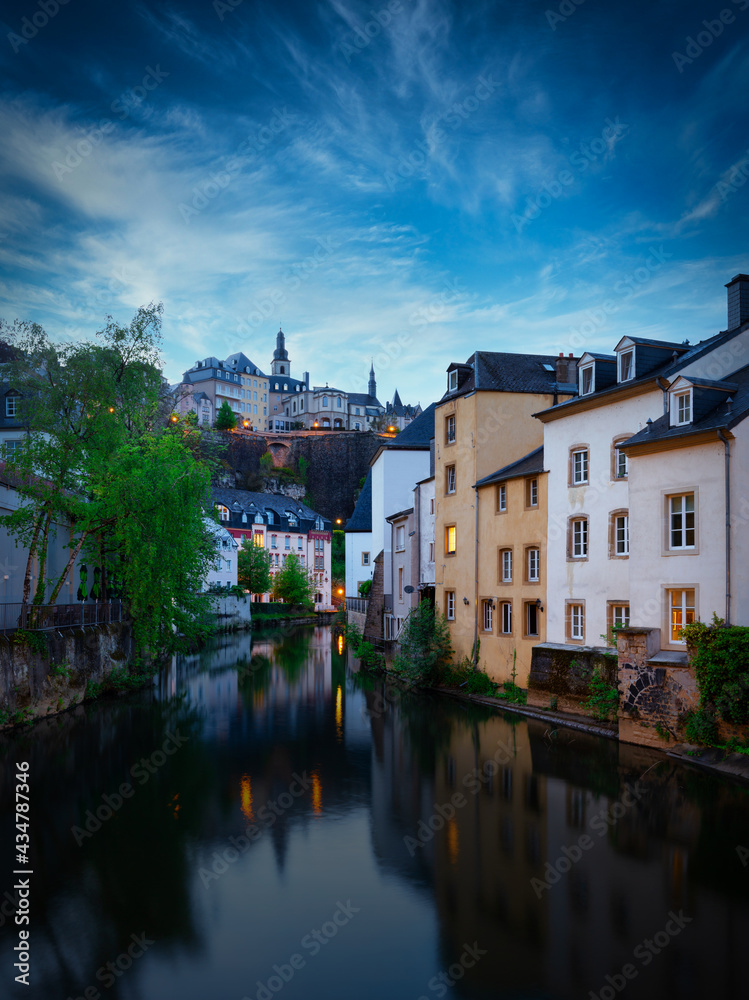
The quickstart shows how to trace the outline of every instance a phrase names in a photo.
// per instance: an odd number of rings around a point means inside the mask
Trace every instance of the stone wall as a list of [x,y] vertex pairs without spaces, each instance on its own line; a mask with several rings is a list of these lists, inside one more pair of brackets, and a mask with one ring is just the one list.
[[383,624],[384,602],[384,555],[381,551],[374,560],[374,570],[365,623],[363,632],[366,639],[379,638],[384,638]]
[[594,668],[598,667],[603,677],[611,684],[616,684],[616,658],[613,651],[607,655],[604,650],[594,647],[574,647],[565,644],[541,643],[533,647],[527,697],[527,705],[545,708],[554,708],[558,711],[573,714],[588,714],[582,705],[590,693],[590,682]]
[[39,718],[64,710],[82,701],[89,681],[101,683],[115,668],[126,668],[134,653],[130,622],[33,633],[37,641],[45,643],[41,650],[28,644],[11,641],[11,636],[0,636],[0,710],[11,715],[21,709]]
[[252,603],[248,596],[241,598],[230,596],[217,596],[212,599],[212,606],[217,618],[218,628],[250,627],[252,618]]

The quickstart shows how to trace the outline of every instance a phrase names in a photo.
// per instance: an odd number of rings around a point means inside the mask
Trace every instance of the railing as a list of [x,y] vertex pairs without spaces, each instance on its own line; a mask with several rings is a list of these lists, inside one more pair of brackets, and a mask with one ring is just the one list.
[[106,624],[123,621],[126,615],[121,601],[108,602],[44,605],[18,603],[0,604],[0,632],[9,632],[17,629],[34,630],[52,629],[88,625]]
[[346,610],[357,613],[367,615],[368,598],[354,597],[346,597]]

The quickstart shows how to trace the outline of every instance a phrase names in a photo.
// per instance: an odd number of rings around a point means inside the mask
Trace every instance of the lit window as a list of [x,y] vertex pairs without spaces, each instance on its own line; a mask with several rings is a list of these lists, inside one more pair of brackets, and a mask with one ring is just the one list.
[[230,519],[230,513],[227,507],[221,505],[217,505],[217,509],[219,514],[220,521],[224,522],[228,522]]
[[445,550],[446,554],[456,554],[456,525],[446,526],[445,533]]
[[512,634],[512,604],[509,602],[503,602],[501,605],[501,630],[503,634]]
[[502,583],[512,583],[512,549],[505,549],[500,551],[500,579]]
[[619,354],[619,382],[630,380],[634,377],[634,350],[629,350]]
[[483,630],[489,632],[493,631],[493,601],[489,600],[483,600]]
[[445,591],[445,612],[447,620],[455,620],[455,593],[452,591]]
[[528,582],[539,582],[539,576],[540,550],[537,548],[529,548],[527,551],[527,566]]
[[497,512],[505,512],[507,509],[507,488],[506,484],[499,484],[497,491]]
[[573,558],[585,558],[588,554],[588,521],[586,517],[572,520],[572,542],[571,553]]
[[671,643],[685,643],[684,639],[680,634],[683,627],[695,621],[695,593],[694,589],[669,590],[670,620]]
[[454,494],[456,490],[456,468],[454,465],[446,466],[446,494]]
[[446,443],[450,444],[455,442],[455,415],[449,415],[446,419]]
[[580,485],[588,482],[588,453],[587,449],[580,449],[572,452],[572,485]]
[[695,493],[681,495],[669,497],[669,515],[670,549],[693,549],[695,545]]

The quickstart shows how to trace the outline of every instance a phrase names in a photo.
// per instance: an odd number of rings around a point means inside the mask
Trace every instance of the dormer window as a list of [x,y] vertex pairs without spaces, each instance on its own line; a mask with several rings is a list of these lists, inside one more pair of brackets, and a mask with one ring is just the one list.
[[323,530],[324,524],[322,517],[318,517],[315,522],[315,526],[316,530],[321,531]]
[[622,382],[633,379],[635,373],[634,364],[634,348],[619,353],[618,360],[619,371],[618,374],[618,381]]
[[224,522],[228,522],[230,519],[230,512],[228,508],[220,504],[216,506],[219,516],[220,521]]
[[594,365],[590,365],[580,370],[580,394],[584,395],[592,393],[594,390]]
[[264,523],[262,514],[258,513],[257,513],[254,518],[254,523],[257,524],[262,524]]
[[243,512],[242,515],[242,519],[241,519],[243,524],[246,524],[247,522],[248,521],[246,512]]
[[453,391],[457,389],[458,385],[458,374],[457,370],[453,370],[448,373],[448,391]]
[[691,389],[683,392],[674,393],[672,397],[672,423],[675,425],[683,425],[691,423],[692,419],[692,394]]
[[269,525],[274,523],[274,514],[272,510],[268,509],[266,513],[267,513],[267,517],[268,523]]

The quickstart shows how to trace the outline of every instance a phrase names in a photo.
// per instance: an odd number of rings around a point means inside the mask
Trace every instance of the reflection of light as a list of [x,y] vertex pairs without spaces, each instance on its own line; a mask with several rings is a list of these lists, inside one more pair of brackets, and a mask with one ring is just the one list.
[[343,648],[344,642],[343,635],[339,635],[338,640],[338,652],[340,656],[343,652]]
[[242,812],[249,822],[254,822],[254,816],[252,806],[253,800],[251,786],[251,780],[249,776],[243,776],[241,783],[241,808]]
[[312,800],[313,810],[316,815],[320,815],[322,812],[322,788],[320,780],[316,772],[312,772]]
[[457,863],[459,852],[459,834],[456,821],[453,819],[449,821],[447,829],[447,843],[449,860],[452,865]]
[[335,717],[337,733],[337,735],[341,740],[343,735],[342,722],[342,689],[340,685],[338,685],[336,695]]
[[179,797],[179,792],[172,798],[173,815],[175,819],[179,819],[179,814],[180,806],[178,801]]

